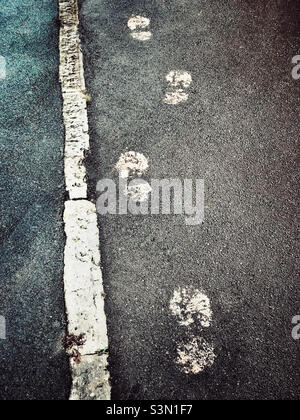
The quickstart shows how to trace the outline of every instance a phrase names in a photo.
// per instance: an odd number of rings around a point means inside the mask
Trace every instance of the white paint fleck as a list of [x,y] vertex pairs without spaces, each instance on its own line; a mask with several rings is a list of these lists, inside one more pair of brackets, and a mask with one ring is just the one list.
[[149,31],[143,31],[139,32],[135,32],[131,33],[131,37],[136,40],[144,42],[150,40],[152,37],[152,33]]
[[138,16],[133,16],[129,19],[128,24],[129,29],[132,31],[134,31],[138,29],[145,29],[149,27],[150,25],[150,19],[142,16],[136,15]]
[[216,358],[214,346],[210,344],[204,339],[201,337],[193,337],[189,343],[180,345],[177,350],[178,357],[176,361],[177,365],[181,367],[182,371],[187,374],[192,374],[196,375],[202,372],[207,368],[211,368],[214,363]]
[[189,95],[181,89],[176,89],[178,90],[171,91],[167,91],[164,100],[164,102],[169,105],[176,105],[187,101],[189,97]]
[[127,178],[130,176],[142,176],[147,170],[149,166],[148,159],[142,154],[134,151],[130,151],[121,155],[115,167],[119,174],[121,178]]
[[209,328],[212,322],[212,312],[211,307],[210,300],[205,294],[198,290],[193,288],[180,288],[175,291],[173,297],[170,303],[170,309],[173,315],[177,317],[181,326],[188,326],[196,322],[200,324],[204,328]]
[[184,71],[171,71],[166,77],[166,79],[168,83],[171,87],[189,88],[192,82],[192,77],[188,72]]

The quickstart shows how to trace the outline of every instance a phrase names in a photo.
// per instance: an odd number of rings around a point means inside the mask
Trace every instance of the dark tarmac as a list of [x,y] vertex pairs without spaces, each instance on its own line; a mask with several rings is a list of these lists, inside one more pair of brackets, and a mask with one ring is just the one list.
[[6,318],[6,340],[0,340],[0,400],[55,400],[68,398],[70,385],[70,374],[67,359],[61,344],[66,327],[63,291],[63,256],[64,238],[62,215],[64,198],[63,147],[64,140],[62,119],[60,87],[58,81],[58,22],[56,1],[11,0],[1,2],[0,19],[0,55],[6,58],[6,79],[0,80],[0,174],[1,178],[0,187],[0,315]]
[[[291,338],[292,317],[299,313],[300,294],[296,263],[299,253],[297,242],[299,103],[299,82],[292,79],[292,57],[299,54],[299,1],[279,1],[273,2],[193,0],[156,1],[82,0],[80,15],[87,86],[92,98],[89,108],[90,129],[92,148],[87,160],[91,199],[96,200],[96,183],[103,178],[118,179],[113,167],[126,149],[142,153],[149,159],[149,169],[144,179],[205,179],[205,218],[203,226],[186,226],[183,216],[107,216],[99,218],[100,225],[110,344],[110,366],[114,399],[299,399],[299,343]],[[213,324],[202,333],[196,323],[187,328],[180,326],[168,308],[175,289],[191,287],[204,292],[210,299],[213,312]],[[199,334],[214,346],[217,357],[212,367],[197,375],[185,374],[176,363],[176,347]],[[166,86],[165,77],[172,70],[186,70],[193,78],[188,102],[175,106],[163,104]],[[151,18],[152,39],[145,43],[131,39],[127,23],[132,14]]]

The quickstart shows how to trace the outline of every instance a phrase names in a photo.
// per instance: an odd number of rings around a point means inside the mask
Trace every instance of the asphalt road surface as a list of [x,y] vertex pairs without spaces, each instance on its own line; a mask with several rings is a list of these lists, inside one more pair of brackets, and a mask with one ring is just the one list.
[[[82,0],[80,15],[87,84],[92,98],[89,109],[92,149],[87,158],[91,199],[96,200],[96,183],[103,178],[118,179],[114,166],[125,151],[140,152],[149,159],[149,168],[143,179],[205,179],[205,221],[199,226],[187,226],[182,215],[104,216],[99,218],[108,316],[113,399],[299,399],[299,343],[291,338],[292,317],[298,314],[300,297],[296,260],[299,255],[296,242],[298,179],[296,162],[299,131],[299,82],[292,79],[292,57],[299,54],[299,1],[270,1],[162,0],[158,1]],[[167,75],[171,70],[187,72],[192,78],[185,101],[177,105],[166,104]],[[148,33],[134,37],[127,23],[134,14],[151,19],[150,25],[136,30]],[[206,304],[206,315],[193,312],[201,298]],[[186,308],[180,298],[180,293],[186,300]]]
[[63,155],[63,131],[60,88],[58,81],[58,26],[56,1],[17,0],[3,1],[0,10],[0,54],[6,60],[6,78],[0,80],[0,244],[0,316],[6,318],[6,340],[0,340],[0,400],[23,399],[67,399],[70,387],[70,375],[67,358],[60,342],[65,334],[65,316],[63,292],[63,258],[64,236],[62,221],[64,194]]

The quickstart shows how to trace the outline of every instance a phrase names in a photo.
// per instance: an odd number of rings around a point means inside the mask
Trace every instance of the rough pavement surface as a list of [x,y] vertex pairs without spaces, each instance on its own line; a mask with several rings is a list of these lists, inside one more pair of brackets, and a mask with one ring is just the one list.
[[0,242],[1,246],[0,261],[0,315],[6,317],[7,327],[7,340],[0,340],[0,399],[67,399],[70,391],[70,375],[68,361],[61,344],[66,329],[63,290],[63,249],[64,245],[63,216],[64,187],[63,164],[63,133],[61,95],[58,80],[58,9],[55,1],[12,0],[1,2],[0,19],[0,54],[7,60],[7,78],[0,81],[1,108],[0,113],[0,192]]
[[[299,83],[291,78],[291,58],[299,53],[298,28],[298,1],[259,2],[234,0],[224,2],[213,0],[164,0],[158,1],[82,0],[80,15],[87,84],[92,97],[89,112],[92,149],[88,157],[90,198],[95,199],[96,182],[103,178],[118,178],[113,169],[122,153],[131,150],[142,153],[150,159],[146,178],[204,178],[206,185],[205,197],[206,213],[204,225],[187,227],[182,216],[108,216],[100,218],[102,251],[107,299],[106,309],[109,322],[110,355],[113,395],[115,399],[299,399],[299,343],[291,338],[291,320],[299,311],[299,286],[295,262],[299,254],[296,246],[297,172],[296,161],[299,130]],[[213,343],[216,359],[213,365],[200,374],[186,374],[176,363],[178,345],[186,343],[199,334],[198,324],[181,326],[168,307],[176,289],[191,286],[209,296],[213,315],[211,327],[200,333],[208,342]],[[177,107],[163,103],[167,73],[176,69],[188,71],[193,78],[188,101]],[[127,23],[132,14],[150,17],[152,38],[145,42],[132,38]]]

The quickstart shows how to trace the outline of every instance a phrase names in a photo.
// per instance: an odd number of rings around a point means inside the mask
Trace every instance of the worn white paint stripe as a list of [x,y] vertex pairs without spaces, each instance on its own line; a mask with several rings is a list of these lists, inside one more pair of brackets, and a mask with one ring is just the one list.
[[93,355],[91,356],[86,356],[82,357],[82,361],[78,366],[72,361],[73,369],[73,386],[70,398],[71,401],[86,400],[109,400],[110,394],[109,375],[106,368],[107,366],[107,355]]
[[[69,193],[70,199],[87,198],[86,171],[83,163],[85,151],[89,150],[88,124],[86,98],[85,95],[86,90],[84,76],[84,72],[82,54],[80,48],[80,42],[78,28],[78,13],[77,0],[59,0],[61,28],[60,33],[60,80],[62,89],[63,101],[63,114],[66,134],[65,141],[66,154],[68,159],[65,163],[66,185],[66,189]],[[76,153],[70,154],[71,147]]]
[[70,400],[110,400],[109,374],[107,368],[107,354],[108,342],[106,320],[104,309],[104,297],[102,276],[100,265],[99,234],[97,224],[97,217],[95,205],[87,200],[86,169],[84,163],[85,152],[89,149],[89,143],[87,109],[83,62],[80,46],[78,27],[78,9],[77,0],[59,0],[59,7],[61,27],[60,32],[60,77],[63,99],[63,112],[65,128],[65,181],[70,200],[65,203],[64,219],[66,236],[64,281],[66,309],[68,318],[68,337],[83,338],[81,343],[68,350],[73,379]]
[[94,204],[85,200],[65,202],[65,210],[64,217],[66,237],[65,258],[65,281],[66,305],[69,322],[69,334],[79,335],[84,334],[86,341],[80,352],[83,355],[88,355],[100,352],[108,348],[108,344],[106,322],[104,307],[102,274],[100,269],[99,236],[97,225],[97,219],[96,208]]

